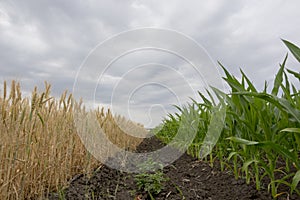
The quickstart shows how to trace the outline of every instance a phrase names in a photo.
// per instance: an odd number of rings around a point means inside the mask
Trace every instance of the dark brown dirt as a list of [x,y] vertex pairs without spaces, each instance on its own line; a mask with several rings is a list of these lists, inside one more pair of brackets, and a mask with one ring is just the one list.
[[[272,199],[266,188],[260,191],[256,191],[254,183],[247,185],[243,179],[236,180],[231,172],[225,171],[221,172],[217,162],[212,169],[207,163],[200,161],[184,153],[180,158],[171,165],[163,169],[165,175],[170,179],[164,184],[164,188],[159,194],[154,196],[155,199],[175,199],[194,199],[217,200],[254,200],[252,199],[263,200]],[[90,178],[84,175],[80,175],[73,179],[69,186],[60,196],[66,199],[108,199],[127,200],[134,199],[138,200],[147,199],[151,199],[147,193],[139,191],[136,185],[133,174],[118,171],[103,165],[100,169],[96,170]],[[137,149],[137,152],[141,152],[152,151],[160,148],[164,145],[156,138],[152,137],[143,141]],[[288,193],[280,197],[280,199],[300,199],[299,196],[294,195],[288,197]],[[47,198],[51,200],[59,199],[59,194],[53,193]]]

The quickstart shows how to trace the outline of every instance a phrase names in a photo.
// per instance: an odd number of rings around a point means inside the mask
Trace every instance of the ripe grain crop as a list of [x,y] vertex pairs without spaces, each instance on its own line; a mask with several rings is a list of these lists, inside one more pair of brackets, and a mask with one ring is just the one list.
[[[37,87],[34,88],[30,97],[22,97],[20,82],[12,81],[9,90],[6,80],[3,85],[2,95],[0,97],[0,188],[0,199],[27,199],[44,197],[47,193],[61,190],[66,186],[73,176],[79,173],[89,174],[94,169],[102,164],[94,158],[86,149],[77,134],[77,130],[74,124],[73,109],[78,109],[84,112],[87,112],[81,102],[76,102],[70,93],[64,92],[59,99],[50,95],[51,85],[46,82],[44,91],[39,92]],[[119,124],[125,124],[127,131],[146,132],[142,125],[134,123],[120,116],[114,116],[109,109],[99,108],[96,112],[99,124],[109,139],[121,148],[133,149],[140,143],[142,139],[127,135],[124,130],[119,127]]]

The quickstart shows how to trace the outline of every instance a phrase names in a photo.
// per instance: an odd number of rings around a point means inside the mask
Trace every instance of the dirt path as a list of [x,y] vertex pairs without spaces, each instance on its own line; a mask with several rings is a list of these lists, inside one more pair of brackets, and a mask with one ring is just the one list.
[[[215,166],[212,168],[207,164],[185,154],[170,166],[164,168],[164,172],[169,179],[164,186],[164,188],[159,195],[155,196],[155,199],[168,199],[172,200],[181,199],[196,199],[219,200],[244,200],[257,199],[261,200],[272,199],[270,194],[267,193],[266,189],[261,191],[257,191],[254,184],[247,185],[244,180],[235,180],[234,176],[229,172],[221,172],[219,167]],[[63,195],[67,199],[115,199],[119,200],[142,199],[151,199],[146,193],[139,192],[134,179],[134,175],[122,172],[103,166],[89,179],[85,176],[81,175],[71,182],[69,188],[66,189]],[[137,151],[140,152],[151,151],[162,147],[163,145],[160,141],[154,138],[149,139],[145,139],[138,148]],[[52,194],[49,198],[50,200],[59,199],[58,194]],[[294,196],[288,198],[291,199],[297,199],[300,197]],[[268,185],[264,185],[265,189]],[[280,199],[286,199],[286,195],[285,197]],[[181,195],[179,191],[183,193]]]

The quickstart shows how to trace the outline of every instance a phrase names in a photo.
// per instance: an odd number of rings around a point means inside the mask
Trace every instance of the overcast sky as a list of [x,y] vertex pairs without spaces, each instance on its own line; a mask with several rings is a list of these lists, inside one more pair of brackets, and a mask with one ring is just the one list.
[[[92,51],[102,42],[121,32],[144,27],[150,27],[177,31],[193,39],[202,46],[214,62],[219,61],[231,72],[238,77],[240,67],[244,71],[258,88],[262,89],[265,79],[271,84],[275,74],[287,51],[280,38],[286,39],[300,45],[300,28],[299,24],[300,14],[300,1],[269,0],[235,1],[181,1],[177,0],[163,1],[142,0],[138,1],[113,0],[103,1],[84,0],[79,1],[55,0],[41,1],[27,0],[1,0],[0,5],[0,83],[2,87],[3,80],[17,80],[21,82],[23,91],[25,95],[36,85],[42,89],[45,80],[52,84],[52,95],[60,95],[65,89],[72,91],[76,76]],[[113,64],[99,80],[100,74],[95,74],[87,81],[92,81],[94,86],[90,91],[95,91],[96,105],[113,106],[115,112],[122,114],[148,126],[154,126],[160,122],[163,116],[172,111],[171,104],[183,103],[188,97],[193,95],[190,85],[198,90],[206,86],[204,80],[196,80],[193,72],[186,63],[167,52],[150,49],[126,55]],[[288,62],[288,67],[300,71],[298,66],[291,55]],[[82,82],[80,87],[91,87],[92,83],[86,85]],[[124,41],[123,46],[131,46]],[[111,55],[112,59],[120,55]],[[86,74],[80,73],[81,79]]]

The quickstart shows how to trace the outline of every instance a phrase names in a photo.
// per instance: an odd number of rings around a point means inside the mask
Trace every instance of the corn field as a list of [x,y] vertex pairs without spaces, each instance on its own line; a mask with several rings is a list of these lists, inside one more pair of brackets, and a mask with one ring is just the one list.
[[[269,191],[274,198],[284,195],[288,198],[289,194],[295,192],[300,196],[300,189],[299,187],[300,175],[300,91],[288,78],[293,77],[296,81],[300,81],[300,73],[291,70],[285,67],[288,56],[286,56],[279,68],[275,78],[271,92],[268,92],[267,82],[263,90],[259,92],[241,69],[241,80],[236,78],[220,63],[225,75],[224,79],[230,88],[230,92],[226,93],[216,88],[211,88],[217,99],[214,99],[211,92],[207,89],[208,95],[199,94],[203,102],[198,102],[194,100],[184,108],[177,107],[179,112],[174,114],[170,114],[156,130],[158,137],[166,143],[170,143],[173,139],[178,131],[179,127],[186,125],[181,123],[184,116],[190,115],[197,116],[199,124],[197,134],[192,143],[188,149],[188,154],[206,160],[213,166],[215,160],[219,160],[222,170],[228,169],[233,173],[236,178],[244,178],[247,183],[255,183],[257,190],[265,189]],[[211,131],[211,139],[218,136],[218,141],[209,154],[203,158],[201,147],[205,143],[205,136]],[[284,43],[295,57],[298,62],[300,62],[300,49],[295,45],[283,39]],[[278,190],[279,187],[283,185],[289,189],[285,191]],[[222,119],[222,109],[226,113],[226,117]],[[269,180],[267,185],[262,184],[265,179]],[[177,146],[180,146],[180,141],[177,141]]]

